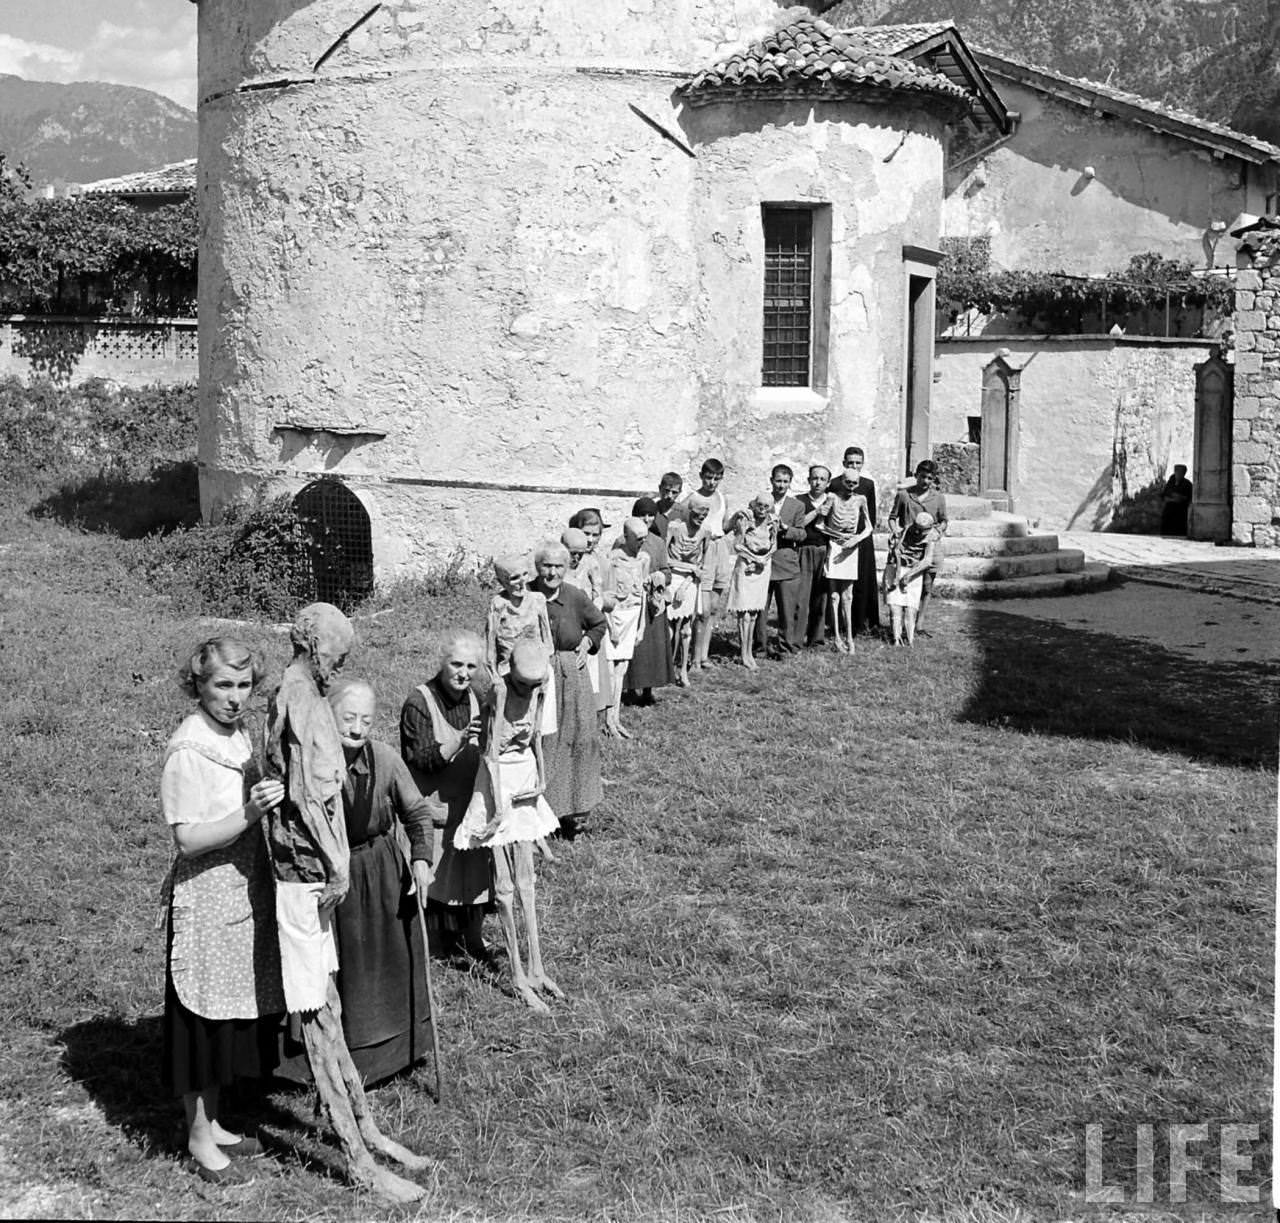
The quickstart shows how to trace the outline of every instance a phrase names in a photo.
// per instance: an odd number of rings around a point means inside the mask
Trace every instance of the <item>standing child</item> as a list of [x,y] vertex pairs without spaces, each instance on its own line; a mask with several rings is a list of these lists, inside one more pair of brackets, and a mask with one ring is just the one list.
[[[521,554],[493,559],[493,567],[501,589],[490,601],[484,636],[487,666],[494,675],[505,675],[509,669],[511,651],[518,640],[530,640],[540,645],[549,658],[554,649],[546,602],[543,595],[528,588],[535,576],[531,554]],[[545,721],[539,730],[548,735],[556,733],[555,694],[553,688],[544,708]]]
[[631,734],[620,724],[620,710],[626,670],[645,631],[646,596],[650,578],[650,555],[641,548],[648,531],[648,523],[640,517],[628,517],[623,524],[623,536],[609,552],[605,574],[606,601],[611,605],[605,614],[607,631],[603,644],[603,652],[611,672],[610,680],[611,702],[606,716],[605,733],[616,737],[629,738]]
[[750,503],[748,512],[736,515],[734,534],[734,549],[736,560],[730,586],[728,609],[737,613],[741,663],[750,670],[759,669],[753,654],[755,622],[766,606],[771,572],[771,559],[776,549],[778,525],[772,516],[772,497],[758,495]]
[[711,505],[710,500],[695,493],[684,502],[683,515],[670,519],[667,538],[668,559],[671,571],[671,579],[668,589],[668,620],[672,627],[674,660],[677,668],[677,684],[688,687],[693,623],[699,609],[702,572],[711,537],[703,530]]
[[884,583],[886,602],[890,610],[893,645],[902,645],[904,632],[907,646],[913,645],[916,626],[916,613],[920,606],[924,577],[934,562],[934,548],[940,535],[931,514],[919,510],[910,525],[903,531],[891,533],[889,555],[885,568]]
[[[544,796],[545,775],[539,729],[547,679],[551,671],[544,653],[533,641],[521,640],[513,647],[508,674],[497,678],[484,706],[484,755],[474,794],[453,841],[460,851],[488,847],[493,853],[496,897],[511,970],[513,987],[530,1008],[546,1014],[548,1009],[538,990],[563,999],[562,991],[543,969],[537,923],[533,845],[556,829],[559,823]],[[528,943],[529,972],[525,973],[520,954],[514,918],[514,900],[519,897]]]
[[828,553],[824,571],[828,586],[828,597],[837,651],[854,653],[852,604],[854,583],[858,575],[859,563],[859,545],[872,531],[865,497],[853,491],[853,484],[846,480],[834,486],[828,497],[820,529],[829,537]]

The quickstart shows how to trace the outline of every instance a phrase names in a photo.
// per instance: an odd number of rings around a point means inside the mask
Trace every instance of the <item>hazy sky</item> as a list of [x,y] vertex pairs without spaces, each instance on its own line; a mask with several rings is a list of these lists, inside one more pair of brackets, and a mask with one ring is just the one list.
[[196,62],[196,6],[188,0],[0,0],[0,71],[31,79],[52,81],[95,80],[146,87],[194,109]]

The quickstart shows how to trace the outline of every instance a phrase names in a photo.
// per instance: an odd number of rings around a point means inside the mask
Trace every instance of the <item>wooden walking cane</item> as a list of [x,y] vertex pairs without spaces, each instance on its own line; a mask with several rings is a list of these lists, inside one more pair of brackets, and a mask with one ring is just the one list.
[[438,1014],[431,973],[431,954],[424,912],[427,897],[423,894],[418,897],[415,904],[419,927],[423,941],[425,982],[430,1015],[432,1052],[437,1082],[437,1104],[443,1103],[443,1082],[438,1031]]

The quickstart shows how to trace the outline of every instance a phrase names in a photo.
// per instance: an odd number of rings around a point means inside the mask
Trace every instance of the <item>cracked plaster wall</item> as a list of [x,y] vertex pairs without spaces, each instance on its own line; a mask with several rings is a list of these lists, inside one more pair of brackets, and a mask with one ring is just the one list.
[[[716,5],[687,0],[672,15],[647,4],[567,5],[386,5],[327,61],[315,82],[218,94],[235,82],[294,70],[329,45],[353,10],[330,1],[253,5],[201,2],[201,200],[202,497],[207,514],[260,488],[296,492],[318,471],[342,475],[370,509],[379,575],[437,565],[459,544],[478,553],[538,538],[586,503],[619,515],[669,467],[692,473],[702,455],[719,452],[729,466],[728,492],[744,501],[763,484],[772,461],[833,461],[851,440],[867,446],[871,474],[885,484],[901,469],[900,411],[905,287],[902,244],[936,247],[942,166],[941,121],[913,109],[855,104],[679,108],[675,76],[578,70],[558,56],[623,66],[707,59],[744,24],[780,12],[771,4]],[[830,396],[818,402],[759,404],[762,201],[830,203],[832,216]],[[417,480],[538,485],[545,493],[399,483]],[[697,150],[692,159],[636,116],[635,104]]]
[[[1234,263],[1234,247],[1208,232],[1212,221],[1230,222],[1249,205],[1261,212],[1263,203],[1242,162],[1232,158],[1214,160],[1210,151],[1119,118],[1100,116],[1007,81],[997,81],[1002,99],[1022,116],[1016,135],[984,158],[948,176],[942,232],[952,237],[991,236],[992,264],[997,267],[1087,274],[1123,270],[1132,255],[1152,251],[1202,267]],[[1097,177],[1087,179],[1084,167],[1093,166]]]
[[1017,486],[1013,490],[1016,510],[1048,530],[1104,530],[1133,512],[1134,501],[1151,502],[1153,487],[1162,488],[1176,463],[1194,464],[1195,365],[1207,359],[1215,344],[1210,340],[1169,343],[1118,342],[1104,337],[1050,339],[946,340],[937,345],[933,409],[934,441],[952,441],[967,438],[967,416],[981,416],[982,372],[999,352],[1021,375]]

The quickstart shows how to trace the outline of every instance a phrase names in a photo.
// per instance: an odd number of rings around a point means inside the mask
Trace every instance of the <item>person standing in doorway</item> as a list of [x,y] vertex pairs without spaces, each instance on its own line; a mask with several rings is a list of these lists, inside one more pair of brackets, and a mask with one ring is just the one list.
[[1173,473],[1165,485],[1162,496],[1161,535],[1183,537],[1187,536],[1189,511],[1193,490],[1192,482],[1186,477],[1187,469],[1186,465],[1174,465]]

